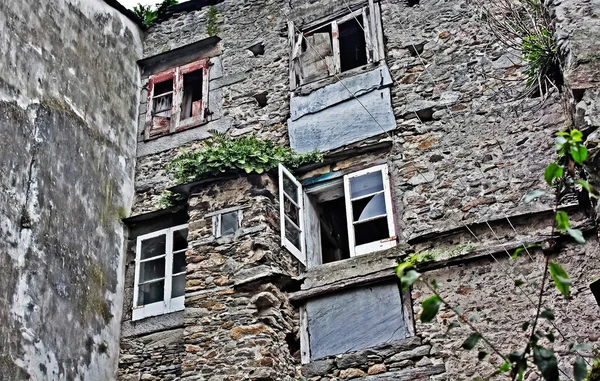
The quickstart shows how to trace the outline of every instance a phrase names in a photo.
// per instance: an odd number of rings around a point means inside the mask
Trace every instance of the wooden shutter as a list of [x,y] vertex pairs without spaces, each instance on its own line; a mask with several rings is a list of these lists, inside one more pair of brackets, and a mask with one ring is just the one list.
[[299,58],[301,69],[301,84],[313,82],[320,79],[325,78],[331,74],[334,70],[333,47],[330,33],[315,33],[309,36],[305,36],[306,44],[306,48],[301,54]]

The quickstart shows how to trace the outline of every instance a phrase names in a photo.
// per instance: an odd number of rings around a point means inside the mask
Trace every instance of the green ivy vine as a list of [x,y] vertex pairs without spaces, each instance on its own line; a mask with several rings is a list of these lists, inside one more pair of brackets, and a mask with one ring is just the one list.
[[168,169],[174,176],[177,184],[187,183],[228,172],[256,173],[260,174],[273,169],[280,163],[289,168],[296,168],[305,164],[320,162],[324,159],[322,154],[317,151],[304,154],[294,153],[291,148],[278,145],[269,140],[263,140],[253,136],[246,136],[235,139],[221,133],[213,133],[212,137],[204,142],[201,150],[188,151],[184,150],[169,164]]

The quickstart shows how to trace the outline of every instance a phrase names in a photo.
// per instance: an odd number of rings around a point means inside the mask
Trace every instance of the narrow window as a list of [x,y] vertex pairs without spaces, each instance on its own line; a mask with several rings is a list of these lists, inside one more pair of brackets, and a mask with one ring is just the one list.
[[302,186],[286,168],[279,164],[279,181],[281,233],[281,237],[282,245],[288,249],[297,258],[304,264],[306,264],[306,257],[304,249],[303,214],[303,197]]
[[241,224],[242,216],[242,210],[236,210],[217,214],[212,216],[213,226],[213,236],[217,238],[234,235],[236,231],[240,228]]
[[136,249],[136,268],[134,298],[133,320],[138,320],[146,317],[158,315],[183,309],[184,305],[185,276],[186,266],[185,253],[187,249],[187,227],[184,225],[155,232],[138,237]]
[[367,56],[365,35],[363,26],[362,15],[351,18],[349,21],[339,24],[339,45],[341,72],[345,71],[367,64]]
[[182,119],[186,119],[195,116],[201,115],[203,111],[203,98],[202,94],[203,84],[203,75],[202,70],[198,70],[183,76],[183,90],[182,113]]
[[151,100],[152,107],[151,110],[151,118],[152,120],[150,128],[150,136],[161,134],[170,131],[173,102],[173,93],[174,95],[173,78],[161,82],[155,83],[153,93]]

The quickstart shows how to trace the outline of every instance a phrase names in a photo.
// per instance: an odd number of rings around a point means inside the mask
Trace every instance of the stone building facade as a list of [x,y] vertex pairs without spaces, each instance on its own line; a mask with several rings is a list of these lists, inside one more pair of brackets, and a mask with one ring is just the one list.
[[[526,66],[519,53],[501,45],[485,22],[485,9],[494,12],[494,1],[438,0],[192,0],[170,7],[153,26],[143,29],[115,0],[56,1],[49,5],[27,0],[38,13],[24,13],[19,7],[0,4],[0,26],[23,41],[35,41],[38,34],[47,36],[43,46],[18,44],[0,34],[0,41],[11,53],[0,58],[0,145],[9,167],[2,179],[0,226],[10,260],[0,262],[0,274],[10,280],[1,297],[0,322],[0,376],[12,380],[315,380],[462,380],[489,376],[503,360],[483,341],[471,352],[460,347],[471,332],[454,310],[443,308],[431,323],[420,323],[421,302],[432,294],[426,282],[437,281],[440,294],[505,354],[521,349],[526,337],[520,326],[534,314],[544,254],[534,247],[511,260],[514,249],[548,241],[553,223],[553,198],[545,195],[525,204],[522,199],[529,191],[546,187],[542,173],[554,156],[553,135],[573,125],[585,133],[589,150],[588,179],[598,187],[598,67],[593,44],[599,32],[596,9],[584,1],[545,2],[560,48],[566,89],[549,91],[545,98],[522,97]],[[555,260],[563,265],[573,281],[568,301],[547,282],[542,305],[556,312],[554,322],[541,322],[540,330],[554,333],[563,376],[571,377],[574,357],[567,343],[599,343],[598,305],[589,286],[600,274],[595,214],[573,203],[560,206],[587,237],[585,246],[562,240]],[[322,151],[324,162],[293,169],[281,167],[261,174],[227,174],[177,185],[167,167],[180,151],[198,149],[215,132],[235,137],[254,135],[301,152]],[[393,270],[399,261],[416,254],[425,280],[402,292]],[[162,192],[168,189],[183,196],[184,202],[166,209],[158,205]],[[12,134],[12,125],[23,126],[24,136]],[[10,154],[12,146],[26,148],[23,155]],[[533,368],[525,379],[540,379]],[[78,33],[90,33],[83,44]]]
[[[478,329],[508,353],[518,349],[527,335],[515,332],[535,310],[533,300],[541,278],[542,252],[534,249],[516,260],[508,258],[516,247],[546,241],[552,225],[551,198],[540,198],[526,205],[522,199],[529,191],[545,187],[541,173],[554,154],[552,136],[570,121],[557,91],[545,99],[522,97],[525,66],[518,53],[502,47],[482,20],[482,11],[493,6],[463,1],[375,1],[333,0],[312,2],[267,0],[244,2],[226,1],[212,3],[197,1],[173,7],[166,17],[146,32],[142,100],[139,117],[136,198],[129,224],[169,226],[169,212],[157,212],[157,201],[164,188],[183,194],[187,200],[188,236],[184,310],[137,320],[124,313],[119,380],[332,380],[343,379],[376,380],[406,379],[459,380],[487,376],[503,363],[483,342],[472,352],[459,350],[470,331],[465,325],[449,330],[459,320],[454,311],[444,309],[433,323],[419,323],[421,302],[432,293],[420,282],[409,291],[401,291],[393,270],[399,260],[416,252],[428,260],[421,264],[425,279],[437,279],[443,297],[460,307]],[[179,149],[197,149],[213,129],[234,137],[253,134],[306,153],[316,148],[325,154],[325,162],[289,172],[211,179],[176,187],[166,168]],[[556,311],[561,340],[556,349],[565,349],[566,342],[597,342],[598,308],[589,287],[600,271],[594,223],[574,206],[565,205],[589,237],[586,246],[565,243],[558,260],[577,281],[568,304],[547,286],[543,305]],[[208,58],[208,119],[200,126],[148,140],[145,131],[150,128],[151,88],[162,71]],[[567,77],[569,100],[576,106],[578,128],[594,131],[594,93],[571,90],[581,87]],[[126,280],[135,285],[135,234],[131,234]],[[557,31],[572,26],[551,3],[546,8],[556,16]],[[563,355],[559,366],[567,374],[572,374],[573,355]],[[288,208],[289,199],[304,204],[301,212]],[[294,219],[301,215],[301,234],[284,215]],[[221,235],[225,220],[234,221],[229,235]],[[365,225],[351,210],[362,210],[369,220]],[[565,60],[565,74],[581,59]],[[561,43],[566,47],[575,31],[569,30]],[[218,26],[216,36],[208,36],[209,25]],[[124,310],[131,310],[132,295],[127,295]],[[372,210],[359,203],[363,196],[370,202]],[[491,353],[483,360],[477,360],[480,351]],[[517,277],[526,284],[514,287]],[[526,379],[536,379],[531,370]]]

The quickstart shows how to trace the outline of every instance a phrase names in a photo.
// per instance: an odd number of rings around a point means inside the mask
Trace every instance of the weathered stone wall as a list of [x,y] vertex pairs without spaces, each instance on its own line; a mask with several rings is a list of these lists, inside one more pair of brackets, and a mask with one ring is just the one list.
[[[286,7],[285,2],[274,0],[265,0],[246,2],[227,0],[216,5],[219,15],[217,36],[221,39],[219,60],[222,67],[222,76],[211,84],[210,93],[219,92],[220,99],[215,99],[209,108],[219,108],[221,117],[213,122],[219,131],[226,131],[233,136],[252,133],[286,144],[287,138],[285,123],[289,112],[288,87],[288,46]],[[206,18],[208,6],[198,10],[174,15],[169,19],[153,27],[148,31],[145,43],[145,56],[147,57],[208,38]],[[163,147],[163,152],[144,155],[138,159],[140,168],[136,176],[136,204],[134,213],[141,213],[156,209],[161,192],[172,184],[166,181],[166,165],[175,154],[177,146],[188,146],[187,142],[180,141],[177,145]],[[187,131],[190,137],[188,141],[207,138],[206,128],[201,127]],[[248,49],[257,44],[264,44],[264,53],[255,55]],[[261,106],[255,96],[263,93],[266,98],[266,105]],[[145,119],[145,108],[142,108],[140,118]],[[156,140],[174,139],[168,136]]]
[[98,0],[48,2],[32,0],[24,2],[0,2],[0,131],[0,236],[0,276],[3,282],[0,294],[0,376],[3,380],[109,380],[115,377],[123,296],[123,253],[124,236],[121,218],[131,209],[138,97],[139,71],[135,61],[142,55],[141,33],[136,24],[102,1]]
[[[255,175],[206,185],[193,189],[189,202],[191,250],[187,254],[188,269],[186,286],[184,343],[187,354],[184,360],[182,379],[189,380],[293,380],[295,375],[295,362],[288,343],[297,341],[297,315],[282,291],[297,272],[297,265],[287,252],[280,247],[279,233],[277,192],[273,178],[268,175],[259,176]],[[211,217],[203,217],[208,213],[244,205],[241,228],[232,236],[213,239]]]

